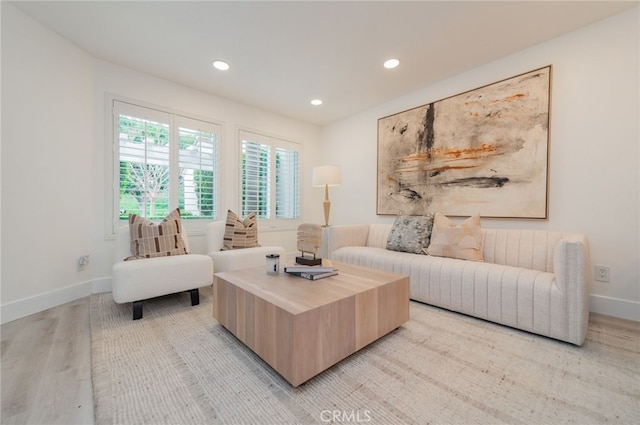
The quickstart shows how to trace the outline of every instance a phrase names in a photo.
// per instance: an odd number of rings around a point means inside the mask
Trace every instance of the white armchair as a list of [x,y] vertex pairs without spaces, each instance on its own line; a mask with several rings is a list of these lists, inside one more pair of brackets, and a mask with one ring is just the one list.
[[232,271],[266,264],[265,263],[267,254],[278,254],[283,258],[285,254],[284,248],[277,246],[264,246],[222,251],[226,220],[209,223],[206,227],[206,238],[207,252],[213,261],[213,267],[215,272]]
[[[199,304],[199,288],[213,284],[213,269],[211,257],[207,255],[191,254],[123,261],[131,255],[130,238],[128,226],[122,226],[117,230],[115,246],[115,262],[112,269],[112,294],[115,302],[120,304],[129,302],[133,302],[133,320],[142,319],[142,304],[144,300],[164,295],[186,291],[190,292],[192,305]],[[189,244],[186,232],[181,235],[188,249]]]

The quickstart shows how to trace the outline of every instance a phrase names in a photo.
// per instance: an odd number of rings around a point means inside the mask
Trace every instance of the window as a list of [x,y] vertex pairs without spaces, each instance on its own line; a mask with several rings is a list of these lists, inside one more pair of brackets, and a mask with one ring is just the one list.
[[181,209],[182,218],[186,220],[205,219],[211,220],[216,217],[218,145],[221,132],[220,125],[115,100],[113,105],[114,123],[114,158],[117,180],[114,190],[114,211],[115,221],[127,219],[129,214],[137,214],[152,220],[162,219],[171,210],[177,207]]
[[285,141],[246,131],[240,131],[241,163],[241,212],[243,217],[255,211],[259,219],[270,221],[273,226],[278,220],[287,219],[298,220],[300,213],[300,144]]

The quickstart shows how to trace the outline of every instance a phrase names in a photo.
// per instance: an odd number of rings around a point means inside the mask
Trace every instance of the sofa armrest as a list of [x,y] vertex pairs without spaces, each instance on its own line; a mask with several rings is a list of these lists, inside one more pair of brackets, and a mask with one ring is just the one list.
[[226,221],[215,221],[206,225],[205,232],[205,239],[207,250],[207,252],[211,252],[220,251],[223,246],[223,241],[225,233],[225,229]]
[[370,226],[367,224],[362,225],[342,225],[330,226],[328,232],[327,251],[330,259],[332,252],[342,247],[349,246],[366,246]]
[[582,344],[586,336],[588,323],[590,288],[592,276],[591,271],[591,263],[588,243],[586,237],[581,234],[569,234],[560,239],[555,246],[553,259],[556,281],[560,291],[565,293],[568,313],[568,319],[571,323],[569,327],[570,332],[569,339],[578,345]]

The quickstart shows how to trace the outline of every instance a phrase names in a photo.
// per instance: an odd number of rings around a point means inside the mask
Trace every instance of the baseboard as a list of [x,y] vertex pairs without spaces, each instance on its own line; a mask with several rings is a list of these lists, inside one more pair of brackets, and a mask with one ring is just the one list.
[[111,292],[112,290],[111,277],[104,277],[106,278],[97,279],[92,282],[92,293],[97,294],[95,293]]
[[0,319],[2,324],[28,316],[90,295],[92,292],[92,281],[86,281],[80,283],[22,299],[2,305],[1,310]]
[[111,292],[111,278],[107,277],[89,281],[87,281],[41,294],[5,304],[0,307],[0,323],[4,324],[69,302],[91,295],[92,293]]
[[632,301],[620,299],[599,295],[590,295],[590,311],[595,313],[607,315],[633,321],[640,322],[640,303]]

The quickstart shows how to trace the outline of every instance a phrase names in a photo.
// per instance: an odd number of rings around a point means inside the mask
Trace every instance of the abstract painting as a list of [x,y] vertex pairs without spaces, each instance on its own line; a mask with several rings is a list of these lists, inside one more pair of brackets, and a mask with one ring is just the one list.
[[452,216],[468,216],[479,214],[484,217],[547,219],[547,190],[549,123],[551,66],[542,68],[457,95],[379,119],[378,126],[377,215],[419,215],[438,212]]

